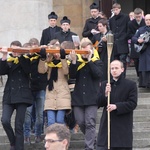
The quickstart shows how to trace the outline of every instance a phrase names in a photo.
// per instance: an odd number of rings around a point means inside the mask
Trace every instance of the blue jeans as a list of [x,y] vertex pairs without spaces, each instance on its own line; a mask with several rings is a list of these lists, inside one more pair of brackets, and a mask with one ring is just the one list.
[[[35,121],[36,119],[35,124],[35,136],[40,136],[42,134],[43,118],[44,105],[45,99],[45,90],[41,90],[41,91],[32,92],[34,99],[35,107],[36,117]],[[33,104],[32,106],[28,107],[26,111],[24,125],[24,136],[26,137],[30,137],[31,126],[32,112]]]
[[48,122],[48,126],[52,125],[50,124],[59,123],[63,124],[66,122],[64,121],[65,113],[67,111],[63,110],[48,110],[47,112]]

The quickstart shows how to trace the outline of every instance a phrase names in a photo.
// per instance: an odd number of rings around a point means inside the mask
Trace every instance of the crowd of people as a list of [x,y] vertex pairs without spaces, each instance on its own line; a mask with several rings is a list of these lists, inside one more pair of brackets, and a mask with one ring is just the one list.
[[[65,150],[68,149],[70,140],[70,132],[76,133],[80,130],[84,135],[85,143],[85,150],[107,150],[108,141],[107,116],[107,112],[110,112],[111,123],[110,130],[110,144],[111,150],[132,150],[133,136],[132,127],[133,129],[133,112],[137,105],[137,87],[135,82],[127,79],[126,80],[127,57],[133,60],[137,75],[139,78],[139,87],[146,88],[150,88],[150,75],[149,58],[150,40],[145,41],[144,36],[150,32],[150,14],[143,16],[143,9],[137,8],[129,14],[124,14],[121,10],[121,5],[117,3],[112,5],[112,16],[108,19],[104,13],[99,11],[99,7],[95,2],[90,5],[91,17],[86,20],[82,33],[83,39],[78,43],[74,43],[72,36],[77,36],[77,34],[71,31],[71,20],[65,15],[60,21],[61,27],[57,26],[57,21],[58,17],[56,13],[52,12],[48,15],[49,27],[43,30],[40,42],[37,38],[32,38],[26,43],[22,44],[18,41],[13,41],[10,45],[11,48],[22,48],[20,47],[31,48],[40,47],[40,51],[35,53],[19,53],[13,52],[9,55],[6,47],[0,50],[3,56],[0,60],[0,75],[6,75],[8,76],[4,91],[2,110],[2,117],[1,122],[10,142],[10,150],[24,150],[24,144],[31,144],[31,132],[34,132],[35,138],[35,144],[43,141],[41,136],[46,126],[45,139],[45,149],[50,150],[51,144],[53,149]],[[107,80],[108,75],[107,41],[107,34],[111,31],[114,37],[114,40],[111,57],[110,72],[111,79],[109,84]],[[103,112],[100,121],[98,136],[96,136],[96,125],[97,111],[99,107],[103,107]],[[60,49],[59,53],[47,53],[45,46],[54,49]],[[15,109],[16,110],[14,131],[11,125],[11,117]],[[78,54],[77,49],[88,51],[86,54]],[[73,49],[68,55],[64,49]],[[110,94],[110,104],[107,103],[108,94]],[[70,121],[66,121],[68,115]],[[138,52],[136,47],[141,48]]]

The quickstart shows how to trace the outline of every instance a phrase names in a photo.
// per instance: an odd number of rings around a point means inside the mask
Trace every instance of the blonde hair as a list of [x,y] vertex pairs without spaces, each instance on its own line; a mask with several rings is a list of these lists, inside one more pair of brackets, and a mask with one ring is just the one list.
[[93,49],[93,45],[91,41],[87,38],[82,38],[81,42],[80,43],[80,47],[83,48],[84,48],[89,45],[91,46],[91,49]]

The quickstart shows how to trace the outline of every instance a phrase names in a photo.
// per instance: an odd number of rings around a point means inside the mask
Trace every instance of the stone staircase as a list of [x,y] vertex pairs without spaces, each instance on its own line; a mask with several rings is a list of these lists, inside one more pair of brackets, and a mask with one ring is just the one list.
[[[133,150],[150,150],[150,89],[146,89],[138,88],[138,105],[135,111],[134,112],[134,126],[133,130],[134,136],[133,146]],[[82,133],[80,132],[76,134],[72,134],[71,139],[71,141],[69,150],[84,150],[84,137]],[[9,144],[8,139],[0,123],[0,150],[9,150]],[[34,136],[31,137],[32,142],[30,146],[25,145],[25,150],[44,150],[44,143],[36,144],[34,142]],[[137,79],[134,68],[133,67],[129,67],[127,70],[127,78],[128,78],[137,82]],[[97,120],[97,125],[96,127],[98,133],[99,124],[100,120],[101,117],[102,109],[101,107],[98,111]],[[0,87],[0,98],[2,99],[4,85],[3,85],[1,86]],[[0,118],[1,116],[2,109],[2,105],[0,101]],[[14,117],[13,115],[12,124],[14,121]],[[6,78],[7,77],[4,77],[4,81]],[[44,139],[44,134],[43,137]]]

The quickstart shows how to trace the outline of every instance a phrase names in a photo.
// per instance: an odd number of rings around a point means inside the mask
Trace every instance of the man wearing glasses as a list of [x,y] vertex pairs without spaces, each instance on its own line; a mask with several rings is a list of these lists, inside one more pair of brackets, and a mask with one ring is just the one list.
[[46,131],[45,142],[45,146],[46,150],[67,150],[69,146],[70,140],[70,132],[69,130],[65,125],[56,123],[54,124],[53,124],[48,127],[47,127]]

